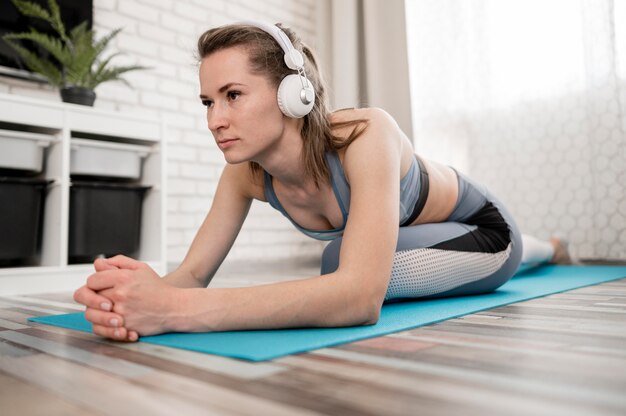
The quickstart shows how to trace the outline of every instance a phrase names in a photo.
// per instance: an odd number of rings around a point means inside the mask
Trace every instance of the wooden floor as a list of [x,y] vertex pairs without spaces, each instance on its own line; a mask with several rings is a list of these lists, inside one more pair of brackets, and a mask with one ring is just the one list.
[[[0,415],[8,415],[212,415],[464,415],[626,415],[626,279],[515,304],[395,334],[260,363],[254,363],[140,343],[130,344],[110,342],[89,334],[26,322],[26,317],[79,311],[80,307],[72,302],[70,294],[44,294],[35,296],[0,298]],[[257,268],[216,279],[215,286],[250,285],[249,276],[259,276]],[[307,276],[315,270],[287,269],[260,277],[264,281],[287,276]]]

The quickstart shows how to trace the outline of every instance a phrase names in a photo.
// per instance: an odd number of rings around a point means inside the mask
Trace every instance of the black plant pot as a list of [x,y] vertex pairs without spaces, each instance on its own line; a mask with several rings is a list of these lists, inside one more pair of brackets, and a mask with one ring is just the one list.
[[71,103],[76,104],[88,106],[93,106],[96,96],[94,91],[84,87],[68,87],[60,89],[60,92],[63,102]]

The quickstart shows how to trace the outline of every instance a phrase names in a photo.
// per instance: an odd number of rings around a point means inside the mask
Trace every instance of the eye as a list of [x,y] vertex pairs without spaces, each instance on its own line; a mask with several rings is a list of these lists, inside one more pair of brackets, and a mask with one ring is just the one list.
[[206,99],[202,99],[201,102],[203,105],[210,108],[212,106],[213,102],[210,100]]
[[227,94],[228,99],[232,101],[236,100],[241,94],[241,92],[232,90],[234,91],[229,91]]

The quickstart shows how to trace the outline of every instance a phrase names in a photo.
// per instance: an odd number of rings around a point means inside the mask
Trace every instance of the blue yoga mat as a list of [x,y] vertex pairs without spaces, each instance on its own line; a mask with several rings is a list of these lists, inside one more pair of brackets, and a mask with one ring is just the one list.
[[[171,347],[255,361],[263,361],[283,356],[379,336],[425,325],[508,304],[618,279],[626,277],[626,266],[546,266],[522,272],[491,294],[430,300],[418,300],[388,304],[383,306],[379,321],[376,325],[370,326],[339,328],[315,328],[272,330],[258,330],[203,333],[171,333],[154,336],[141,337],[139,341]],[[85,320],[83,312],[63,315],[29,318],[30,321],[83,331],[91,333],[91,324]]]

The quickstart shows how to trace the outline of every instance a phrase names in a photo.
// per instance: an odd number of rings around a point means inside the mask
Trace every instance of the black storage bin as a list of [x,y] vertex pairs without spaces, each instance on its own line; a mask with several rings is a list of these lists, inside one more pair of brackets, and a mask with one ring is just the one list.
[[81,182],[73,181],[70,190],[70,214],[68,255],[70,263],[90,262],[100,255],[109,256],[120,254],[133,256],[139,247],[142,205],[144,194],[151,187],[137,185],[106,182]]
[[36,256],[41,242],[41,235],[45,196],[47,185],[53,181],[23,177],[0,177],[0,265],[4,266],[22,262]]

